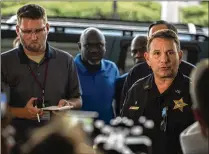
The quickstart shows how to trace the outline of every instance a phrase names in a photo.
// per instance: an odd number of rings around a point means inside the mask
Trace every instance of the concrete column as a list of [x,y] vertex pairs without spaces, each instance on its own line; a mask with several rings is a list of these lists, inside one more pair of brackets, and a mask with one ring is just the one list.
[[162,7],[161,12],[161,20],[166,20],[164,21],[172,22],[174,23],[179,22],[179,11],[180,11],[179,9],[180,5],[178,1],[162,1],[161,3]]

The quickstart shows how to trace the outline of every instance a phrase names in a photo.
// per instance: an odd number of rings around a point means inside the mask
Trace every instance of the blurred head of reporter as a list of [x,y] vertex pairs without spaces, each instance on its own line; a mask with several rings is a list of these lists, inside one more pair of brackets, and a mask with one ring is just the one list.
[[92,147],[85,141],[87,141],[87,137],[85,132],[84,132],[80,123],[72,117],[70,117],[67,115],[63,113],[59,113],[56,117],[54,117],[50,123],[40,128],[35,129],[32,133],[31,137],[21,148],[23,154],[46,154],[44,153],[56,154],[60,153],[61,154],[80,154],[89,153],[93,154],[94,153]]
[[193,105],[193,112],[195,117],[197,121],[182,132],[180,136],[181,146],[184,154],[191,154],[195,153],[208,154],[208,146],[209,116],[209,99],[208,95],[209,83],[209,59],[204,59],[199,63],[197,64],[197,68],[192,71],[191,77],[192,83],[190,87],[190,91],[192,99]]

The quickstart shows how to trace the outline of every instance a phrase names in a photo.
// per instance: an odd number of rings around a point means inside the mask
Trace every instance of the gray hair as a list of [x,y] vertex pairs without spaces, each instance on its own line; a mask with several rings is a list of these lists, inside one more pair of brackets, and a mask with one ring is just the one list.
[[179,50],[180,52],[180,42],[177,35],[173,30],[167,29],[161,29],[163,30],[159,30],[152,34],[150,38],[148,40],[147,47],[147,51],[151,50],[150,49],[150,45],[152,41],[156,38],[162,38],[174,40],[176,44],[178,52]]

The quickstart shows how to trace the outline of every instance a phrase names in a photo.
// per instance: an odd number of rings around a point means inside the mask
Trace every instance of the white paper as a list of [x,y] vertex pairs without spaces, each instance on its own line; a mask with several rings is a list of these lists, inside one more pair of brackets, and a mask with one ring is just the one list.
[[41,108],[42,110],[55,111],[69,110],[70,109],[74,107],[72,106],[61,106],[63,107],[55,106],[48,106],[50,107]]

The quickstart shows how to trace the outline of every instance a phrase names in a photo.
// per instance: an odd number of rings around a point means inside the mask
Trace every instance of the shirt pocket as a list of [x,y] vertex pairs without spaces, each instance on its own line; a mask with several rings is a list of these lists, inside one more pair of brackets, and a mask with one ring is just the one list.
[[131,105],[133,106],[130,106],[127,108],[128,112],[127,117],[133,120],[135,123],[138,122],[139,115],[140,113],[140,107],[138,106]]

